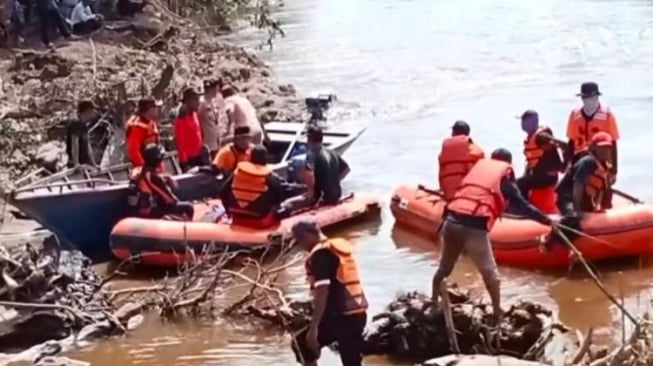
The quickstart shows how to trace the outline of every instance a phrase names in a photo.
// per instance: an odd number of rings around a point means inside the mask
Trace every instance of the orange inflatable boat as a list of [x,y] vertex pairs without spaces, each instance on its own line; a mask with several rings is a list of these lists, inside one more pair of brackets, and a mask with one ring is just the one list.
[[[614,257],[635,256],[653,252],[653,205],[645,204],[622,204],[603,213],[586,214],[581,224],[584,232],[595,238],[579,237],[574,240],[574,244],[587,260],[600,260]],[[555,267],[568,265],[570,260],[568,253],[563,244],[553,246],[552,252],[542,254],[539,249],[540,242],[550,234],[552,228],[528,219],[504,217],[497,221],[490,233],[495,258],[499,264],[526,267]],[[418,186],[403,185],[396,189],[391,199],[391,210],[398,224],[436,238],[436,231],[442,220],[442,215],[446,202],[434,191]]]
[[[324,206],[297,214],[285,219],[276,227],[264,231],[241,226],[231,225],[225,216],[216,223],[211,219],[210,211],[222,207],[219,200],[213,200],[195,205],[195,216],[193,221],[188,222],[159,219],[126,218],[117,223],[111,233],[110,244],[113,255],[122,261],[136,255],[141,264],[155,266],[172,267],[183,263],[210,246],[211,250],[243,250],[254,250],[261,249],[269,245],[279,244],[283,236],[289,234],[291,226],[299,220],[308,219],[314,220],[321,228],[329,228],[357,219],[380,214],[380,203],[374,195],[357,193],[344,197],[338,205]],[[195,253],[190,253],[186,248],[191,248]]]

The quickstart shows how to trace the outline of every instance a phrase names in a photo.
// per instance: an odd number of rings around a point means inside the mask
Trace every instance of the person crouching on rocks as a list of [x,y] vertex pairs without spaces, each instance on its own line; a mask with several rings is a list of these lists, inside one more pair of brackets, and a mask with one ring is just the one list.
[[442,281],[451,274],[463,249],[480,272],[490,297],[497,323],[501,315],[500,292],[500,281],[497,267],[489,237],[489,232],[505,210],[509,201],[512,210],[545,225],[553,225],[553,220],[529,203],[521,194],[516,184],[512,164],[512,154],[505,149],[497,149],[492,154],[490,159],[482,159],[477,162],[464,179],[445,209],[444,220],[441,227],[440,240],[442,247],[440,264],[432,280],[432,299],[437,305]]
[[133,168],[130,179],[130,187],[132,192],[128,199],[129,206],[133,208],[140,217],[149,218],[161,218],[167,215],[180,216],[186,220],[192,220],[194,213],[194,208],[191,203],[180,201],[171,190],[169,185],[174,183],[171,178],[162,176],[157,170],[160,165],[163,157],[162,147],[155,143],[149,143],[144,147],[143,152],[144,166]]
[[311,221],[301,221],[293,225],[291,230],[293,238],[299,247],[309,253],[305,263],[305,267],[313,299],[313,312],[310,325],[294,336],[292,347],[297,357],[297,361],[305,366],[317,366],[321,348],[337,341],[342,365],[347,366],[362,366],[363,332],[366,324],[368,304],[361,284],[351,242],[338,238],[329,239],[324,236],[317,225]]

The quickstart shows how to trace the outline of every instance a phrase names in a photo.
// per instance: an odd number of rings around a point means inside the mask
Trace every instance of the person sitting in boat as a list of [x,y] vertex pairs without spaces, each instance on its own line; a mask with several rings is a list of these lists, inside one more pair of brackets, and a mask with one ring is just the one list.
[[306,133],[308,150],[304,169],[302,174],[301,183],[305,184],[307,188],[306,194],[290,199],[284,203],[284,207],[289,211],[294,211],[300,208],[314,206],[318,204],[333,205],[337,204],[341,200],[342,194],[341,181],[350,173],[350,168],[346,161],[334,151],[323,146],[323,133],[320,127],[316,126],[309,126]]
[[220,197],[228,214],[232,219],[232,224],[264,229],[277,225],[280,221],[277,212],[284,198],[284,180],[278,176],[267,166],[268,154],[267,149],[261,145],[257,145],[251,151],[251,160],[239,162],[235,171],[224,184],[225,189],[221,193]]
[[557,188],[558,198],[557,202],[560,213],[566,218],[567,225],[579,229],[579,220],[584,212],[598,212],[612,207],[611,195],[607,194],[615,180],[609,179],[614,176],[610,174],[613,143],[611,135],[605,132],[598,132],[592,136],[590,148],[584,154],[563,177]]
[[235,171],[237,165],[241,162],[250,160],[251,151],[255,145],[251,142],[252,138],[249,126],[243,126],[241,127],[237,127],[234,132],[234,141],[222,147],[217,154],[212,164],[212,168],[221,172],[226,172],[230,173]]
[[557,208],[555,204],[555,190],[558,180],[558,173],[564,171],[564,165],[558,151],[558,147],[566,148],[566,144],[554,138],[552,130],[548,127],[539,125],[539,117],[537,112],[533,110],[526,110],[521,117],[521,128],[528,135],[524,141],[524,153],[526,161],[526,168],[524,174],[517,180],[517,184],[523,197],[528,198],[531,203],[548,214],[557,213]]
[[441,151],[438,158],[439,166],[439,187],[445,199],[450,200],[464,178],[476,162],[484,157],[484,153],[482,149],[471,140],[470,136],[470,126],[464,121],[456,121],[452,128],[452,135],[443,141]]
[[126,140],[127,154],[130,161],[133,167],[140,167],[144,165],[143,149],[147,145],[151,143],[159,144],[159,130],[157,120],[159,113],[159,108],[162,104],[161,102],[151,98],[139,99],[137,113],[130,118],[127,122],[125,136]]
[[552,225],[552,220],[522,197],[516,184],[513,170],[511,153],[505,149],[497,149],[492,154],[490,159],[482,159],[477,162],[464,179],[445,209],[444,220],[440,230],[440,241],[442,248],[439,266],[432,279],[432,297],[435,303],[439,298],[441,282],[451,274],[460,255],[464,250],[475,264],[482,277],[491,299],[495,316],[499,317],[501,313],[500,298],[500,282],[497,268],[489,238],[489,232],[506,208],[508,202],[524,216],[547,225]]
[[149,143],[144,147],[143,152],[144,166],[133,168],[130,179],[130,185],[132,193],[129,197],[129,205],[136,210],[138,216],[149,218],[161,218],[167,215],[180,216],[187,220],[193,219],[194,213],[194,208],[191,203],[180,201],[170,189],[170,185],[174,185],[174,181],[169,176],[165,176],[157,172],[163,157],[163,150],[161,146],[155,143]]

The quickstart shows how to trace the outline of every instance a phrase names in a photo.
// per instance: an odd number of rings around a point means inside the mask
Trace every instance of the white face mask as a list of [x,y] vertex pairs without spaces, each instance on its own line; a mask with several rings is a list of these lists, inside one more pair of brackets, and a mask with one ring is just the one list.
[[599,106],[599,98],[600,97],[597,96],[593,97],[582,99],[583,107],[584,112],[589,115],[592,115],[598,110]]

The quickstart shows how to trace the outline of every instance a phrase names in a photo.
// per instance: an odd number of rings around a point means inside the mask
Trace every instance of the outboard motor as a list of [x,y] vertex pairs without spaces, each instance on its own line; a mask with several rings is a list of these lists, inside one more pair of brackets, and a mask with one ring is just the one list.
[[315,123],[322,121],[326,121],[326,117],[324,116],[324,112],[330,108],[332,102],[336,101],[336,95],[332,94],[321,94],[316,97],[305,98],[305,104],[310,114],[310,122]]

